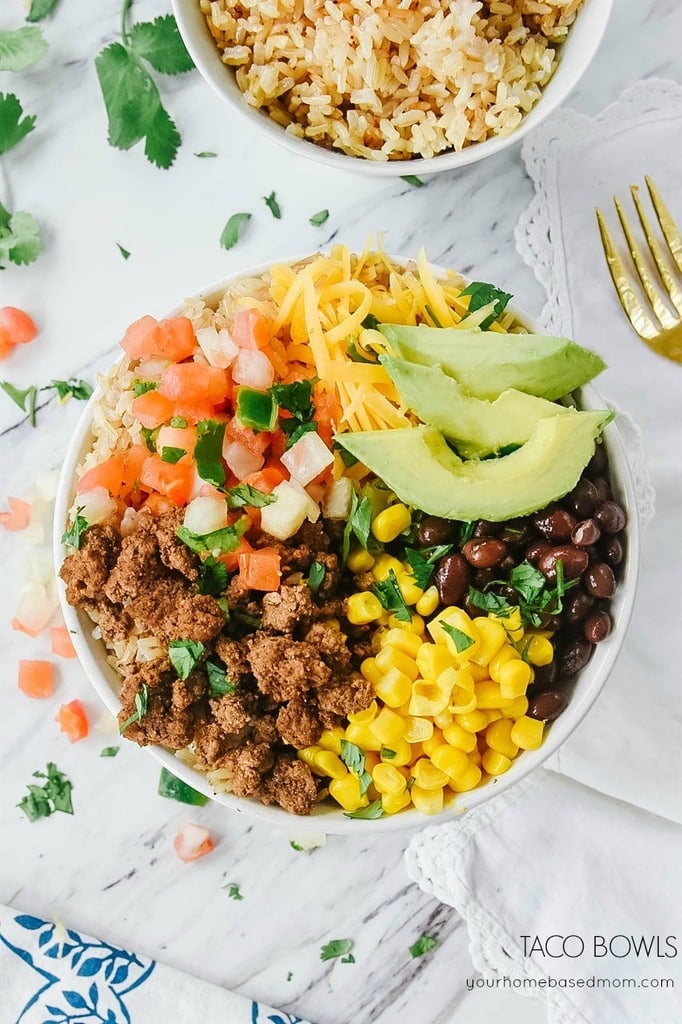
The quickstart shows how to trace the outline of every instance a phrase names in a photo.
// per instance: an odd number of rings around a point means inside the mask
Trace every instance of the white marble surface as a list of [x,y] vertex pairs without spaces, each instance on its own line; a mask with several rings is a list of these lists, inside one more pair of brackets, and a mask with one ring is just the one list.
[[[1,538],[4,582],[0,595],[4,697],[0,719],[0,833],[4,839],[0,870],[0,900],[65,921],[282,1008],[293,1009],[319,1024],[475,1024],[495,1018],[532,1024],[544,1019],[539,1004],[501,993],[467,993],[465,979],[473,974],[464,926],[456,916],[409,884],[401,858],[407,836],[368,842],[336,838],[310,855],[293,852],[284,836],[216,807],[193,810],[155,796],[158,766],[136,747],[124,744],[116,760],[97,757],[111,739],[97,734],[71,748],[52,722],[58,704],[80,696],[95,718],[100,710],[83,674],[74,662],[60,662],[57,696],[41,703],[26,700],[14,685],[18,658],[48,655],[46,639],[32,640],[7,628],[16,600],[20,545],[15,535]],[[0,199],[36,213],[43,226],[46,250],[34,267],[6,269],[0,277],[0,302],[28,308],[42,327],[39,340],[3,364],[2,374],[21,386],[76,374],[89,377],[109,362],[124,325],[145,312],[163,314],[183,297],[247,264],[322,247],[335,238],[359,247],[369,232],[385,231],[389,250],[411,254],[424,243],[430,258],[507,287],[531,313],[544,301],[541,290],[514,250],[512,229],[531,195],[517,146],[486,163],[433,179],[422,189],[319,169],[263,141],[226,109],[195,74],[161,81],[163,97],[184,139],[175,167],[165,173],[147,163],[140,147],[122,154],[107,145],[105,116],[93,65],[94,55],[118,30],[119,1],[64,0],[46,29],[51,51],[40,64],[20,74],[0,74],[0,91],[14,90],[38,120],[37,131],[1,161]],[[616,0],[614,15],[599,55],[570,102],[589,113],[596,112],[636,78],[653,74],[681,78],[679,0]],[[15,406],[0,395],[0,496],[26,493],[39,473],[58,464],[80,409],[48,403],[33,431]],[[32,772],[52,759],[74,779],[75,818],[58,815],[30,826],[15,807]],[[190,818],[210,828],[218,843],[216,853],[195,865],[183,865],[171,851],[178,824]],[[228,254],[217,243],[229,214],[250,209],[254,216],[242,243]],[[321,964],[318,953],[323,942],[344,936],[355,939],[356,965]],[[423,931],[440,936],[438,949],[413,962],[406,949]],[[17,27],[23,12],[22,0],[2,0],[0,28]],[[164,0],[137,0],[134,13],[140,20],[166,11]],[[274,222],[261,197],[275,188],[284,217]],[[239,882],[245,901],[231,902],[219,886]],[[322,229],[309,226],[308,217],[326,207],[331,217]],[[198,150],[216,150],[218,159],[197,160]],[[124,263],[114,243],[119,242],[133,253]]]

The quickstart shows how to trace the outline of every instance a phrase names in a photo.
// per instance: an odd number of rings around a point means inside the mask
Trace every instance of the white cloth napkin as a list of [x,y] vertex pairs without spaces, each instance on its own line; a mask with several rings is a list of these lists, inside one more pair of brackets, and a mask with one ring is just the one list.
[[[613,290],[595,223],[595,206],[605,211],[616,238],[619,234],[611,197],[618,193],[636,222],[628,197],[629,184],[644,184],[645,173],[654,179],[678,223],[682,225],[682,88],[674,83],[653,80],[637,84],[595,119],[564,109],[524,143],[523,156],[537,193],[516,229],[519,249],[548,291],[548,302],[541,319],[548,332],[567,335],[600,352],[610,366],[597,385],[620,407],[630,411],[642,429],[645,465],[656,489],[656,516],[643,535],[642,571],[635,611],[622,652],[602,695],[583,723],[550,763],[554,771],[539,770],[530,780],[466,815],[460,822],[429,830],[414,838],[407,855],[408,870],[417,883],[457,909],[468,921],[475,964],[488,978],[545,979],[549,1022],[558,1024],[678,1024],[682,1018],[681,954],[665,957],[667,936],[682,936],[678,899],[682,888],[682,801],[679,794],[682,763],[682,705],[679,669],[682,625],[682,434],[679,411],[682,394],[682,368],[655,355],[632,333]],[[524,948],[522,936],[546,936],[576,934],[587,946],[582,956],[554,958]],[[593,936],[658,937],[662,956],[623,955],[626,942],[616,939],[614,955],[592,956]],[[590,978],[633,979],[636,988],[568,986],[568,979]],[[653,989],[650,978],[674,978],[676,990]],[[651,495],[642,474],[644,517],[650,518]],[[550,986],[549,978],[563,979],[568,987]],[[527,988],[526,995],[542,995],[542,988]]]
[[300,1017],[276,1010],[100,940],[83,935],[56,923],[0,906],[0,1019],[3,1024],[168,1024],[202,1021],[212,1024],[219,1021],[229,1024],[307,1024]]

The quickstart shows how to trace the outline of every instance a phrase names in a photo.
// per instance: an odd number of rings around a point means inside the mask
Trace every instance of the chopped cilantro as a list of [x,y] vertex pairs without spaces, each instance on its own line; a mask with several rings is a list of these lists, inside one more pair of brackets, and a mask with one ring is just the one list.
[[184,681],[188,679],[192,671],[203,655],[205,650],[205,645],[200,642],[179,639],[181,640],[171,640],[169,644],[168,655],[178,678]]
[[312,420],[315,410],[312,398],[314,381],[310,380],[294,381],[289,384],[277,384],[272,386],[269,393],[273,396],[279,407],[289,413],[289,417],[279,417],[279,426],[287,436],[286,449],[290,448],[306,431],[318,429]]
[[0,71],[20,71],[31,66],[39,61],[47,51],[48,45],[40,27],[24,27],[16,30],[0,30]]
[[195,157],[203,159],[204,158],[214,158],[218,156],[217,152],[209,151],[202,151],[194,153]]
[[[305,433],[317,431],[317,424],[313,421],[303,423],[299,423],[295,428],[292,433],[288,434],[285,444],[285,450],[290,449]],[[293,422],[290,420],[288,421],[280,421],[280,427],[283,422]]]
[[111,758],[116,757],[120,749],[118,746],[108,746],[102,749],[99,756],[103,758]]
[[187,428],[188,424],[187,420],[184,417],[176,416],[171,419],[170,424],[171,427],[179,429],[183,429]]
[[41,391],[52,390],[56,390],[59,398],[62,401],[70,397],[76,400],[83,401],[87,401],[91,396],[93,392],[92,386],[82,379],[71,378],[68,380],[63,380],[53,379],[50,384],[45,386],[40,389]]
[[0,92],[0,155],[6,153],[16,145],[35,128],[36,116],[25,116],[22,120],[23,110],[20,100],[12,93],[4,94]]
[[438,945],[438,940],[434,937],[426,935],[422,935],[413,945],[409,947],[409,952],[413,958],[417,958],[425,954]]
[[367,792],[372,781],[371,775],[366,770],[365,755],[361,749],[357,745],[346,740],[342,739],[340,757],[349,770],[355,773],[358,777],[360,785],[360,792],[362,796]]
[[428,586],[438,561],[452,550],[452,545],[444,544],[419,550],[406,547],[404,552],[405,558],[412,570],[416,585],[424,591]]
[[[509,575],[509,583],[516,591],[519,597],[519,604],[522,620],[535,627],[540,626],[542,613],[560,613],[563,608],[563,598],[567,590],[576,585],[578,581],[565,582],[563,564],[559,559],[556,564],[556,584],[554,588],[548,587],[546,577],[526,560],[513,569]],[[501,580],[496,582],[505,583]]]
[[181,458],[187,454],[186,450],[180,447],[168,446],[163,446],[161,450],[161,458],[163,462],[170,464],[176,464]]
[[151,428],[147,428],[141,425],[140,430],[144,443],[150,452],[155,453],[156,451],[156,444],[160,428],[161,427]]
[[355,958],[353,954],[349,952],[349,954],[341,959],[341,963],[343,964],[350,963],[356,963]]
[[133,381],[133,390],[137,398],[138,397],[151,391],[158,389],[158,382],[150,380],[138,380]]
[[144,682],[135,696],[135,710],[123,724],[119,728],[119,733],[122,735],[131,724],[140,722],[147,712],[148,704],[148,686]]
[[460,525],[458,541],[460,548],[471,539],[475,526],[475,522],[473,521],[468,522],[463,520]]
[[200,420],[197,425],[197,438],[194,453],[198,475],[204,480],[218,488],[223,486],[226,478],[225,469],[222,458],[222,450],[225,431],[225,423],[217,420]]
[[61,538],[62,544],[69,546],[75,549],[79,549],[81,545],[83,535],[89,527],[89,523],[80,513],[84,510],[84,506],[79,506],[76,511],[76,514],[70,526]]
[[377,799],[367,806],[352,812],[344,812],[344,816],[351,819],[374,820],[381,818],[385,815],[382,805],[381,800]]
[[177,527],[176,536],[193,551],[198,554],[212,553],[217,555],[233,551],[237,548],[240,539],[248,525],[248,520],[244,515],[232,526],[222,528],[204,535],[198,535],[184,527]]
[[380,321],[377,318],[377,317],[370,313],[362,320],[361,326],[365,329],[370,329],[374,330],[378,329]]
[[42,250],[42,243],[39,226],[33,215],[25,211],[18,211],[12,215],[0,202],[0,270],[8,260],[18,265],[26,265],[35,261]]
[[206,666],[209,688],[211,696],[216,697],[233,694],[238,687],[227,679],[226,670],[220,666],[211,661],[207,661]]
[[287,982],[291,981],[293,977],[293,973],[292,971],[288,971],[287,976],[286,978]]
[[313,226],[320,226],[324,224],[329,217],[329,212],[326,208],[316,213],[309,218],[309,223]]
[[193,806],[205,806],[208,802],[208,798],[174,775],[162,766],[157,791],[160,796]]
[[46,780],[42,785],[28,784],[29,795],[24,796],[17,806],[21,809],[30,822],[49,816],[58,811],[63,813],[74,814],[71,795],[73,786],[68,777],[61,772],[53,762],[48,762],[45,772],[34,772],[32,777]]
[[477,607],[487,612],[491,612],[500,616],[507,616],[511,610],[511,605],[502,597],[494,593],[488,592],[485,593],[470,586],[468,594],[470,602]]
[[526,559],[512,569],[509,575],[509,583],[517,592],[523,601],[530,602],[536,599],[540,592],[544,589],[546,582],[545,576],[528,561]]
[[303,852],[304,848],[298,843],[291,839],[289,844],[291,848],[297,852]]
[[239,240],[241,229],[251,218],[251,213],[245,212],[239,212],[230,216],[224,228],[220,237],[220,244],[223,249],[229,250],[235,246]]
[[467,634],[446,622],[441,620],[439,624],[444,631],[454,642],[457,653],[462,653],[474,645],[475,640]]
[[131,252],[121,245],[118,241],[116,244],[122,258],[126,261],[130,258]]
[[416,175],[404,175],[400,178],[408,184],[414,187],[421,187],[425,185],[425,182]]
[[503,291],[488,283],[482,282],[473,282],[463,290],[461,294],[470,297],[468,309],[470,314],[493,302],[495,303],[493,313],[480,324],[481,330],[487,330],[501,315],[511,299],[512,295]]
[[346,956],[350,954],[353,948],[354,944],[353,940],[349,939],[336,939],[330,941],[321,948],[320,954],[320,958],[323,962],[333,959]]
[[275,219],[281,219],[281,210],[274,191],[274,189],[269,195],[263,197],[265,204],[267,205]]
[[398,620],[408,622],[412,620],[412,613],[405,601],[400,590],[397,578],[394,570],[390,569],[386,579],[377,582],[373,587],[372,591],[378,599],[385,610],[395,615]]
[[351,498],[351,509],[344,528],[342,544],[342,558],[344,565],[348,556],[351,538],[353,535],[366,550],[370,547],[371,524],[374,513],[373,505],[366,495],[359,499],[354,489]]
[[247,505],[254,508],[260,508],[272,504],[277,500],[276,495],[266,493],[249,484],[244,483],[237,486],[230,488],[226,491],[228,507],[233,510]]
[[228,897],[236,901],[242,901],[244,898],[241,893],[239,885],[235,883],[228,883],[229,885],[222,887],[227,889],[227,893]]
[[396,751],[388,747],[382,746],[380,753],[381,758],[384,760],[393,760],[396,756]]
[[36,404],[38,389],[33,384],[24,390],[19,389],[15,387],[8,381],[0,381],[0,387],[18,407],[28,414],[29,422],[31,426],[36,427]]
[[199,570],[199,593],[202,594],[217,597],[224,592],[228,584],[228,572],[224,563],[220,561],[210,554],[202,564]]
[[316,560],[312,563],[307,580],[310,589],[313,594],[318,592],[326,574],[326,568],[324,564]]
[[60,0],[30,0],[30,6],[28,14],[26,16],[26,20],[30,22],[37,22],[44,19],[47,16],[52,13]]

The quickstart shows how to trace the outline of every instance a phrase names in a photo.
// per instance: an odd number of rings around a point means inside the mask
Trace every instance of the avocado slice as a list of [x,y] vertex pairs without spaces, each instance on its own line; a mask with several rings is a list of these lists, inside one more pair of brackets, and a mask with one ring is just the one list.
[[448,446],[441,432],[433,426],[337,434],[336,441],[386,483],[403,502],[428,514],[450,519],[469,521],[480,518],[492,521],[502,521],[537,511],[572,490],[595,450],[595,442],[602,429],[614,416],[608,411],[592,411],[544,418],[537,422],[528,441],[516,451],[499,459],[462,461]]
[[504,390],[493,402],[468,396],[460,385],[436,366],[425,366],[388,356],[379,357],[397,388],[405,405],[423,421],[437,427],[464,458],[475,458],[494,453],[509,445],[522,445],[529,439],[536,422],[548,416],[575,415],[575,410],[513,389]]
[[565,396],[600,373],[607,366],[599,356],[567,339],[533,334],[507,334],[481,331],[477,332],[448,328],[410,327],[383,323],[379,329],[385,336],[394,355],[414,363],[427,366],[439,365],[446,374],[455,378],[469,395],[482,399],[493,399],[510,388],[550,400]]

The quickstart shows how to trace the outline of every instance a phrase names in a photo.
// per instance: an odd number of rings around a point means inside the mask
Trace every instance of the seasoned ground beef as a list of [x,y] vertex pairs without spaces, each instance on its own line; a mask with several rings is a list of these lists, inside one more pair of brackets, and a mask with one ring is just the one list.
[[96,525],[88,529],[84,535],[80,549],[73,555],[67,558],[61,567],[60,575],[66,584],[66,596],[69,603],[76,606],[86,601],[96,602],[101,596],[111,570],[115,566],[121,547],[121,537],[112,525]]
[[271,803],[275,802],[291,813],[299,815],[309,814],[313,808],[317,799],[317,784],[308,766],[301,761],[284,756],[280,756],[266,782],[265,798],[261,796],[264,802]]
[[282,586],[279,591],[265,594],[262,599],[262,628],[267,631],[281,633],[294,633],[298,628],[303,629],[313,620],[318,611],[313,601],[309,587],[304,584],[291,586]]
[[260,632],[253,635],[249,644],[249,661],[259,689],[262,693],[269,694],[279,703],[288,701],[307,692],[311,689],[326,685],[331,678],[331,670],[322,659],[313,645],[305,641],[295,641],[288,637],[263,636]]
[[284,741],[298,749],[317,744],[323,729],[318,713],[317,704],[314,699],[306,696],[293,699],[281,708],[277,717],[277,728]]
[[248,647],[245,642],[232,639],[225,636],[218,636],[215,646],[216,652],[225,665],[227,679],[234,685],[238,686],[249,676],[251,671],[248,659]]
[[354,675],[340,683],[333,684],[318,690],[318,700],[321,711],[337,716],[345,716],[356,713],[365,709],[371,704],[373,697],[372,685],[358,673]]

